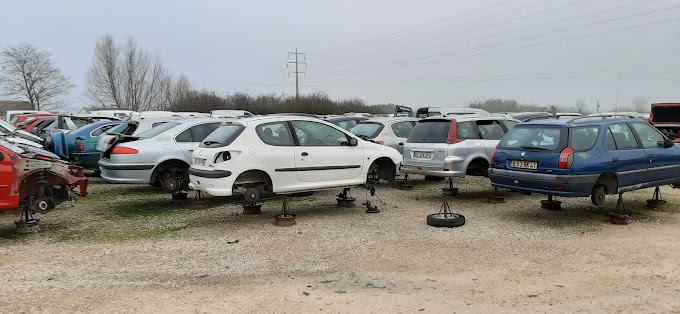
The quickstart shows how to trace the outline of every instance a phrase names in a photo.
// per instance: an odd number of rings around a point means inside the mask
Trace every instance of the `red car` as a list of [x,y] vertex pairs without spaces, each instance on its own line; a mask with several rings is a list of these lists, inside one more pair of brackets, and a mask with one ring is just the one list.
[[55,114],[41,113],[35,113],[31,114],[26,114],[18,116],[17,120],[12,123],[15,126],[19,126],[17,125],[22,124],[27,121],[30,121],[39,117],[52,117],[56,116]]
[[87,180],[83,174],[83,169],[61,160],[56,155],[41,149],[24,146],[20,147],[0,139],[0,210],[21,208],[40,213],[46,213],[50,211],[57,205],[65,201],[72,199],[72,195],[85,196],[87,192]]
[[50,116],[46,116],[42,117],[39,117],[35,119],[27,121],[21,124],[17,125],[17,129],[18,128],[30,133],[35,134],[34,130],[35,130],[37,126],[41,125],[43,122],[54,119],[54,117]]
[[677,143],[680,143],[680,103],[656,103],[651,105],[650,123],[662,132],[667,137]]

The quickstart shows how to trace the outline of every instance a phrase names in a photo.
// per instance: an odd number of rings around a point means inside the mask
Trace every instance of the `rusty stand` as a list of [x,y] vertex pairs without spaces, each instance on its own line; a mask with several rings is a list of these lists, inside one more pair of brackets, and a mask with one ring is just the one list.
[[181,191],[177,191],[179,192],[172,193],[172,200],[179,201],[184,201],[188,199],[188,193]]
[[459,189],[453,186],[453,179],[452,177],[448,177],[448,182],[447,187],[443,188],[442,189],[443,193],[447,194],[448,195],[458,195],[459,191]]
[[488,195],[487,202],[493,204],[505,203],[505,197],[500,195],[498,187],[494,187],[494,190],[493,195],[489,196]]
[[668,202],[662,198],[660,192],[660,187],[657,186],[655,189],[654,194],[652,199],[647,199],[646,202],[647,203],[646,207],[649,208],[653,209],[660,208],[664,208]]
[[355,207],[355,198],[351,196],[350,192],[350,188],[344,188],[342,193],[338,194],[336,199],[337,201],[337,206],[340,207]]
[[243,205],[243,210],[242,214],[245,215],[254,215],[261,214],[261,210],[262,204],[248,203]]
[[626,212],[624,202],[622,197],[623,193],[619,193],[619,197],[617,203],[615,212],[609,212],[609,221],[613,224],[626,225],[631,223],[631,215]]
[[[366,206],[366,213],[372,214],[376,213],[380,213],[380,211],[376,205],[372,205],[370,201],[368,199],[362,204]],[[376,193],[375,187],[366,185],[365,187],[367,191],[367,197],[366,195],[367,199],[370,192],[370,196],[374,197],[378,200],[384,205],[386,204]]]
[[284,194],[283,198],[282,207],[282,214],[278,215],[275,216],[275,225],[280,227],[297,225],[296,224],[296,219],[295,221],[296,215],[294,214],[289,214],[288,212],[287,195]]
[[39,223],[40,219],[34,219],[30,209],[27,207],[22,208],[22,214],[20,220],[14,222],[16,226],[16,233],[19,234],[33,233],[39,231],[40,229]]
[[548,195],[548,200],[541,200],[541,208],[543,209],[555,211],[561,210],[561,201],[553,200],[553,196],[552,195]]
[[408,191],[413,190],[414,186],[413,185],[408,183],[408,174],[407,172],[404,176],[404,180],[403,181],[400,185],[400,190],[403,190]]

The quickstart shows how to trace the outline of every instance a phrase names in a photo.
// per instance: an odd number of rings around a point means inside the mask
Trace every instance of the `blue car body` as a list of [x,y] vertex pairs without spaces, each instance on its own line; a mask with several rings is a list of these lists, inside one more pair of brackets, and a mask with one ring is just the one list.
[[639,119],[623,118],[577,118],[569,120],[544,120],[519,124],[500,141],[494,153],[488,174],[494,187],[502,188],[525,193],[538,193],[566,197],[582,197],[594,195],[596,190],[601,189],[607,194],[615,194],[645,188],[680,182],[680,146],[676,146],[661,133],[645,121]]
[[98,136],[110,128],[126,122],[123,121],[103,121],[99,122],[95,122],[81,127],[67,133],[59,132],[51,134],[47,141],[45,143],[46,149],[58,155],[62,158],[68,160],[72,160],[75,149],[77,139],[83,140]]

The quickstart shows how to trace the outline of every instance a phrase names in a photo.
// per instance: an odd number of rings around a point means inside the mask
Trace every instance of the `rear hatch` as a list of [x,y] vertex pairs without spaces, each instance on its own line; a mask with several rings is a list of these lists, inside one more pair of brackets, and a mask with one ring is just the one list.
[[447,139],[452,120],[444,119],[427,119],[419,121],[411,132],[405,144],[403,153],[405,164],[409,165],[429,167],[437,167],[441,168],[444,160],[447,156],[447,147],[448,149]]
[[680,142],[680,103],[664,103],[662,104],[652,104],[650,116],[650,123],[662,132],[668,138],[676,142]]
[[517,171],[555,174],[562,173],[567,169],[560,169],[559,164],[560,154],[567,146],[569,133],[567,126],[541,125],[520,125],[516,126],[505,135],[498,145],[492,159],[492,167]]

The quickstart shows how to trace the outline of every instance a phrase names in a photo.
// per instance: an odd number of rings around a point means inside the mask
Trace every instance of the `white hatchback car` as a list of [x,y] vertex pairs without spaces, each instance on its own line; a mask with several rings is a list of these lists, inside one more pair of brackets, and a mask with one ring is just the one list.
[[392,148],[362,140],[341,128],[321,120],[302,116],[262,116],[226,122],[207,137],[193,153],[193,163],[189,170],[191,188],[216,196],[230,196],[239,188],[245,189],[244,198],[249,202],[257,202],[262,191],[277,193],[294,193],[336,188],[352,187],[365,184],[368,177],[372,180],[381,179],[392,181],[398,173],[402,158],[400,153]]

